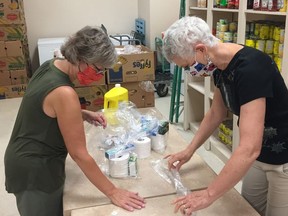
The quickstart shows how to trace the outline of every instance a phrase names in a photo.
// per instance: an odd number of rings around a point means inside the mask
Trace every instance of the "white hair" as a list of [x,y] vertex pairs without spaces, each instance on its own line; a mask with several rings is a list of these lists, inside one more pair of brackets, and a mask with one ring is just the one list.
[[187,16],[180,19],[175,22],[166,30],[164,34],[163,45],[163,53],[166,59],[170,62],[172,62],[173,58],[178,57],[185,59],[195,56],[195,51],[194,46],[201,43],[209,47],[216,45],[219,39],[212,35],[211,31],[208,25],[205,21],[198,17],[194,16]]

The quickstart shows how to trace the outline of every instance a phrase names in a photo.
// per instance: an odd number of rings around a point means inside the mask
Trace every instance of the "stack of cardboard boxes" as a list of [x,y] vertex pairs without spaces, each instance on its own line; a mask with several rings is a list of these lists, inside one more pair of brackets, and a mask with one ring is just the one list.
[[28,80],[28,75],[31,74],[30,69],[30,61],[27,38],[26,31],[26,27],[24,15],[24,9],[22,0],[0,0],[0,99],[19,97],[23,96],[24,92],[25,92]]
[[[104,108],[104,97],[105,93],[115,86],[116,83],[120,83],[122,87],[127,88],[129,95],[129,101],[133,102],[138,108],[149,107],[154,107],[154,91],[155,67],[154,52],[144,46],[137,46],[142,52],[130,54],[119,54],[118,63],[114,65],[113,69],[106,70],[105,74],[100,80],[90,83],[89,86],[81,85],[78,80],[74,81],[75,86],[75,90],[78,94],[81,106],[84,109],[96,111]],[[3,41],[0,41],[0,96],[1,99],[23,96],[26,89],[27,78],[28,58],[28,54],[25,23],[23,19],[17,19],[18,24],[7,24],[3,26],[6,32],[0,30],[0,37]],[[116,50],[121,53],[124,47],[122,46],[116,46]],[[141,85],[143,81],[150,81],[150,86],[145,84]],[[6,1],[11,3],[10,0],[6,0]],[[18,7],[20,12],[21,7]]]
[[116,47],[117,52],[120,53],[118,62],[113,68],[107,71],[107,82],[109,90],[114,87],[116,83],[120,83],[122,87],[127,88],[129,95],[129,101],[133,102],[138,108],[150,107],[154,107],[154,91],[155,69],[155,63],[154,52],[148,48],[144,46],[136,46],[142,50],[138,53],[127,54],[123,53],[123,47]]
[[122,87],[126,88],[128,92],[129,101],[133,102],[137,108],[154,107],[154,86],[152,86],[152,92],[151,90],[151,86],[147,88],[143,88],[143,82],[147,81],[151,81],[150,85],[154,83],[155,77],[155,69],[154,52],[144,46],[140,46],[137,48],[141,48],[141,53],[125,54],[121,52],[123,48],[122,46],[117,46],[116,49],[119,54],[118,63],[114,65],[112,69],[107,70],[105,76],[100,80],[96,82],[92,83],[88,86],[81,86],[76,80],[75,85],[75,89],[79,97],[82,108],[95,111],[103,108],[104,102],[104,97],[105,93],[114,87],[116,83],[120,83]]

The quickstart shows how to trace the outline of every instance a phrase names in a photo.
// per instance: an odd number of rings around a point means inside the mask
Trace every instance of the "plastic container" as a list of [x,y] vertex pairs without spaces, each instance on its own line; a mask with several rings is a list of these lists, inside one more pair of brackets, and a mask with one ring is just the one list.
[[110,90],[104,95],[104,110],[112,108],[113,109],[117,109],[118,107],[119,102],[126,101],[128,101],[128,90],[120,85],[121,84],[115,84],[115,87],[114,87]]

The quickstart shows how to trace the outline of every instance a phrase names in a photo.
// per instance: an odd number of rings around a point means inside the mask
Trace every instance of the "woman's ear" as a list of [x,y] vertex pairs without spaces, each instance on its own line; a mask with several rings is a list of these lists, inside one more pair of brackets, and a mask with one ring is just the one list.
[[195,50],[198,51],[202,52],[202,53],[206,52],[206,46],[203,44],[198,44],[195,46]]

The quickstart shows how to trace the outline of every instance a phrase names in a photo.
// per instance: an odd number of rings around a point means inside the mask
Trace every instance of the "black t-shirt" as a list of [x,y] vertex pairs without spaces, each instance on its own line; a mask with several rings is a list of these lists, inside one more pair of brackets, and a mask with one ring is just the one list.
[[283,164],[288,162],[288,91],[284,81],[274,61],[267,55],[259,50],[244,46],[241,50],[237,52],[225,70],[216,70],[213,75],[215,85],[219,88],[226,107],[234,114],[240,117],[240,107],[245,104],[253,100],[264,97],[266,98],[265,129],[264,133],[261,153],[257,160],[271,164]]

